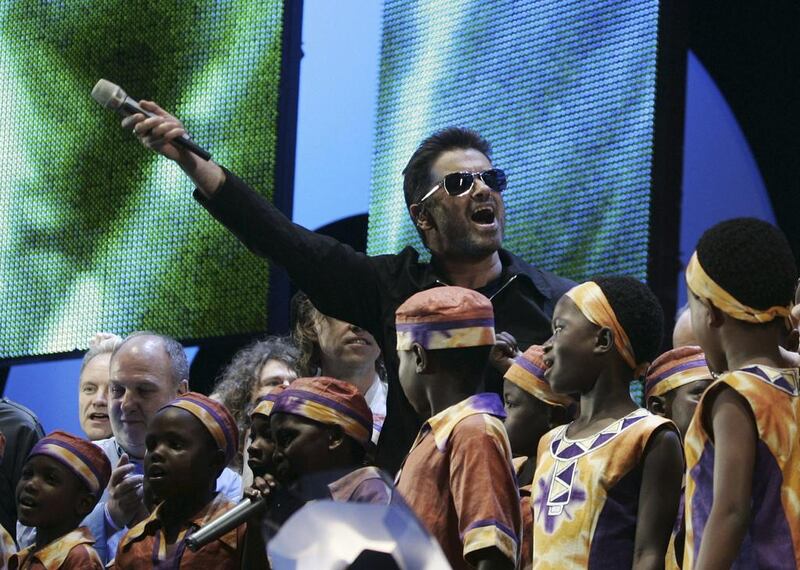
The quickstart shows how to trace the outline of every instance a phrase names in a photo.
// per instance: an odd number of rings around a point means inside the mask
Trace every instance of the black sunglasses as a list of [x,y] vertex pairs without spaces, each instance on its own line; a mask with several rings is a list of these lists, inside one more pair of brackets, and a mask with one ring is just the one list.
[[469,192],[473,187],[475,179],[478,178],[492,190],[498,192],[504,191],[508,182],[504,170],[493,168],[482,172],[456,172],[448,174],[422,197],[417,203],[421,203],[435,193],[439,187],[443,187],[448,194],[452,196],[462,196]]

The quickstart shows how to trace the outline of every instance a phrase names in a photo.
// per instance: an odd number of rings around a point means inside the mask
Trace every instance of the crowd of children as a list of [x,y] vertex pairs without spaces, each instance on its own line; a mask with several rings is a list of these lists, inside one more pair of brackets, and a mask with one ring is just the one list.
[[[306,503],[321,499],[408,507],[438,543],[452,568],[797,568],[800,564],[800,380],[797,368],[787,367],[786,349],[792,325],[797,271],[789,244],[780,232],[767,223],[742,218],[721,223],[704,233],[686,270],[692,329],[699,346],[678,347],[660,355],[664,314],[649,287],[631,277],[598,277],[571,288],[555,306],[550,340],[521,352],[510,335],[495,331],[492,302],[473,290],[443,285],[414,294],[396,310],[399,382],[423,425],[394,480],[368,464],[373,418],[366,400],[352,384],[328,377],[303,378],[261,397],[252,412],[247,457],[255,479],[244,495],[267,505],[247,522],[195,551],[185,548],[188,536],[235,505],[216,491],[215,480],[236,454],[239,438],[236,422],[223,405],[201,394],[185,393],[159,410],[147,428],[144,470],[148,517],[125,533],[111,565],[116,568],[268,568],[267,545],[282,523]],[[10,569],[101,568],[89,531],[79,525],[109,483],[110,464],[99,446],[62,432],[54,432],[40,441],[30,453],[15,495],[21,523],[36,528],[36,544],[15,554],[9,537],[0,536],[0,561]],[[490,363],[504,374],[503,396],[482,391],[482,372]],[[644,408],[631,398],[630,383],[644,378]]]

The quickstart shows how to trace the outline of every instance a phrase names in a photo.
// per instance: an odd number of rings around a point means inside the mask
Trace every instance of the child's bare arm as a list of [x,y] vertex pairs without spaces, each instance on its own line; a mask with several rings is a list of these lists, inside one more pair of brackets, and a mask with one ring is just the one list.
[[729,568],[737,556],[748,524],[757,441],[755,420],[746,401],[731,388],[721,387],[711,406],[711,423],[715,445],[715,459],[713,479],[713,502],[695,566],[697,570],[706,569]]
[[663,569],[670,536],[676,519],[680,496],[681,482],[684,464],[679,436],[674,429],[663,428],[653,435],[646,450],[643,461],[642,481],[639,496],[633,566],[636,570],[647,569]]

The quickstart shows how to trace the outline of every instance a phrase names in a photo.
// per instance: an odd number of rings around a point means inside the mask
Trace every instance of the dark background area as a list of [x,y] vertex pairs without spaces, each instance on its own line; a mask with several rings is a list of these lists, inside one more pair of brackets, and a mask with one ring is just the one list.
[[712,76],[734,113],[748,141],[768,190],[779,226],[786,234],[800,263],[800,144],[797,139],[800,122],[800,49],[797,42],[800,35],[800,4],[793,0],[774,0],[767,2],[694,0],[689,7],[689,46]]

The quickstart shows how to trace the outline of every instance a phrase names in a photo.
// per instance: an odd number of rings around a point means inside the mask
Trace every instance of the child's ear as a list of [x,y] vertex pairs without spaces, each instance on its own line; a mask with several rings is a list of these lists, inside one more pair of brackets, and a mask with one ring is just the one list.
[[668,408],[667,404],[665,400],[662,396],[650,396],[646,404],[649,411],[654,414],[662,417],[669,418],[668,413]]
[[412,351],[414,352],[415,364],[415,370],[417,374],[422,374],[429,371],[429,360],[428,355],[426,351],[422,346],[415,342],[412,346]]
[[333,450],[338,448],[344,444],[344,439],[345,435],[341,427],[337,425],[332,425],[328,431],[328,446],[329,450]]
[[224,469],[227,465],[226,459],[225,452],[219,449],[215,449],[209,456],[209,465],[216,473],[221,474]]
[[612,349],[614,345],[614,333],[609,327],[602,327],[597,333],[595,349],[594,350],[595,353],[606,353]]
[[75,513],[83,520],[88,514],[92,512],[97,501],[93,495],[87,491],[86,491],[79,494],[76,501],[75,508]]

